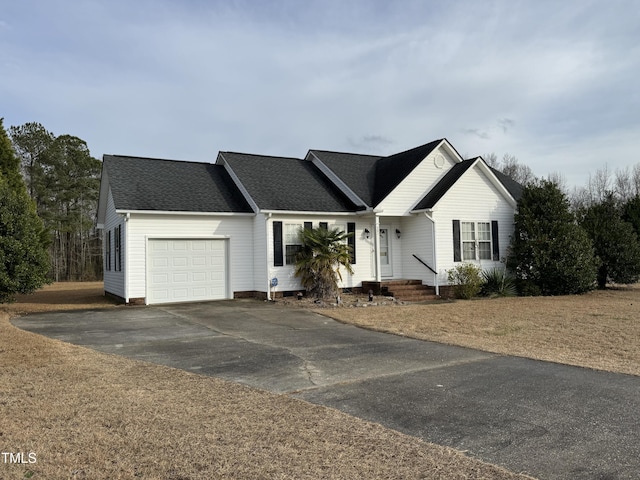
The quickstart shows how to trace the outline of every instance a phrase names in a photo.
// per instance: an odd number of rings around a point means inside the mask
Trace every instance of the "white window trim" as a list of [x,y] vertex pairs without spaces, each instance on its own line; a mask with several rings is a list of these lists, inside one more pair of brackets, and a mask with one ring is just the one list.
[[[460,220],[460,244],[462,261],[489,261],[493,260],[493,240],[491,220],[485,221],[466,221]],[[488,225],[489,240],[479,240],[479,226],[482,224]],[[473,240],[464,240],[464,228],[465,224],[473,224]],[[488,258],[480,258],[480,244],[488,244],[489,247],[488,252]],[[469,259],[466,255],[465,244],[468,244],[473,242],[473,257]]]
[[289,255],[287,253],[287,246],[303,246],[298,236],[295,237],[296,242],[290,241],[291,239],[289,233],[291,231],[290,228],[296,232],[296,235],[303,227],[304,223],[283,223],[283,233],[284,265],[295,265],[295,260],[290,261]]

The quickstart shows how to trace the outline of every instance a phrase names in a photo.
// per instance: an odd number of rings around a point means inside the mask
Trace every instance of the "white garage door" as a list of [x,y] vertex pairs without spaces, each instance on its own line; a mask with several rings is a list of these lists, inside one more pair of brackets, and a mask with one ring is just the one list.
[[226,241],[222,239],[150,239],[148,242],[147,303],[151,304],[175,302],[214,300],[228,298],[227,291],[227,266]]

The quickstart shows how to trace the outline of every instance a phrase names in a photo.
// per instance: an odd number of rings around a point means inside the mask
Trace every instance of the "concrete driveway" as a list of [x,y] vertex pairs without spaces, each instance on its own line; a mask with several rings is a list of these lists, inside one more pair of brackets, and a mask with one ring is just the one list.
[[640,378],[493,354],[373,332],[349,326],[306,311],[282,308],[250,299],[207,303],[148,307],[129,307],[109,310],[39,314],[15,319],[14,324],[20,328],[97,350],[218,377],[329,406],[434,443],[450,446],[486,461],[544,479],[638,479],[640,474]]

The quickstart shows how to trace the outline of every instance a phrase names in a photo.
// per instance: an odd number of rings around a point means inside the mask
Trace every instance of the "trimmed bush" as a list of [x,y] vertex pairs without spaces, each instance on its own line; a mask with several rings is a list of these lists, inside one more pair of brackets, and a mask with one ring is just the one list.
[[465,299],[469,299],[479,294],[483,283],[480,268],[471,263],[462,263],[452,269],[447,271],[449,284],[452,285],[454,293],[456,298]]

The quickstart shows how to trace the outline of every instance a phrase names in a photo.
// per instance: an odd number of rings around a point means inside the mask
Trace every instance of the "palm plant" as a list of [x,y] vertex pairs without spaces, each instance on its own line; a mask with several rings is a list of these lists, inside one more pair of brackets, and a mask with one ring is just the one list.
[[332,229],[322,228],[304,228],[299,230],[301,249],[296,256],[295,271],[295,276],[299,277],[303,286],[309,294],[321,299],[335,298],[338,292],[338,282],[342,280],[342,276],[339,267],[343,266],[348,273],[353,274],[353,270],[350,263],[351,255],[350,248],[345,241],[350,235],[336,228]]

